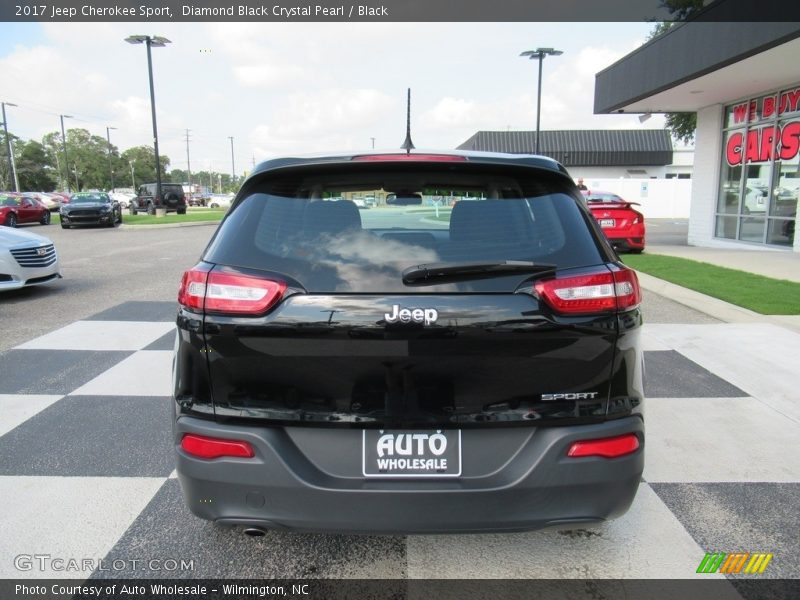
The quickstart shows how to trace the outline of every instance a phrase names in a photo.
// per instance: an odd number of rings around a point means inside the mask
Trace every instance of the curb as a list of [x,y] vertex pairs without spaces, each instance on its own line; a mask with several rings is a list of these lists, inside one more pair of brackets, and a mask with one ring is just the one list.
[[800,315],[763,315],[750,310],[652,276],[640,271],[636,271],[641,286],[649,291],[679,303],[725,322],[732,323],[771,323],[800,333]]

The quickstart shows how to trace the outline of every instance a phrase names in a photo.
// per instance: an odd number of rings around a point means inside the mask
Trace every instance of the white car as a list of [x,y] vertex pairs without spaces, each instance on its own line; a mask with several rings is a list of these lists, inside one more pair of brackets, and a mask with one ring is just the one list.
[[221,208],[226,209],[230,208],[232,202],[235,197],[233,194],[211,194],[211,195],[206,204],[209,207],[214,209]]
[[49,238],[23,230],[0,226],[0,291],[18,289],[24,287],[43,284],[61,278],[59,260],[54,244]]
[[115,201],[119,202],[121,208],[126,209],[128,208],[130,203],[137,195],[125,192],[117,192],[110,192],[109,195]]

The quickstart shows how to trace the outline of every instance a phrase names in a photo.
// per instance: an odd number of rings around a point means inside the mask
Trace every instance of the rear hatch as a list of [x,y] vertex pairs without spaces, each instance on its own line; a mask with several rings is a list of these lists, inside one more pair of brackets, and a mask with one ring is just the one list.
[[[571,181],[562,172],[470,162],[390,163],[353,161],[349,163],[300,167],[262,174],[246,185],[197,266],[184,276],[180,301],[189,310],[203,314],[203,334],[216,416],[285,424],[360,427],[458,427],[551,422],[567,423],[602,420],[606,414],[616,341],[618,305],[639,302],[626,279],[633,275],[610,264],[610,255]],[[352,197],[375,196],[375,207],[358,209]],[[625,299],[616,292],[629,290]]]

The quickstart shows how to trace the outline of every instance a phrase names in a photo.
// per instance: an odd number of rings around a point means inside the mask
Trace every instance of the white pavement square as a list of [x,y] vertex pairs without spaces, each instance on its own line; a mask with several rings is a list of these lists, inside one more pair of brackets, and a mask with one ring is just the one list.
[[644,479],[650,483],[661,482],[685,483],[696,482],[800,482],[800,425],[755,398],[653,398],[646,401],[646,443]]
[[139,351],[128,357],[71,393],[70,395],[134,396],[170,396],[172,389],[172,373],[173,351]]
[[[16,569],[14,558],[20,555],[46,555],[54,559],[93,559],[95,563],[104,557],[156,493],[165,480],[160,478],[66,477],[8,477],[0,477],[0,496],[3,500],[3,533],[0,537],[0,578],[88,578],[93,570],[58,570],[59,563],[48,564],[49,568],[41,570],[38,562],[33,562],[31,570],[21,571]],[[26,564],[24,556],[20,565],[24,568]],[[61,563],[62,569],[68,565]]]
[[63,397],[62,395],[31,395],[9,394],[0,394],[0,436],[4,435],[55,402]]
[[800,370],[800,334],[772,324],[746,324],[714,324],[694,325],[650,324],[646,326],[647,335],[668,346],[752,396],[757,398],[800,424],[800,404],[797,400],[797,381]]
[[[617,579],[662,578],[666,575],[676,578],[696,578],[696,569],[705,552],[692,538],[674,515],[647,484],[642,483],[630,511],[620,518],[593,529],[580,529],[570,532],[551,530],[517,534],[409,536],[407,544],[408,577],[413,578],[543,578],[561,579],[586,578]],[[702,575],[703,578],[718,577],[722,575]]]
[[107,351],[125,351],[140,350],[175,328],[174,323],[164,322],[87,321],[77,321],[57,330],[20,345],[17,349],[80,350]]

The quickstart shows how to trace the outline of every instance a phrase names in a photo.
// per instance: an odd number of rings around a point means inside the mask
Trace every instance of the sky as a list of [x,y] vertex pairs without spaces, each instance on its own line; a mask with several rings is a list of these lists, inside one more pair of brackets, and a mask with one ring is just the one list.
[[191,169],[230,172],[233,139],[236,174],[243,174],[256,162],[280,156],[370,149],[374,137],[376,149],[397,149],[405,138],[407,87],[412,89],[412,137],[417,149],[453,149],[479,130],[535,130],[538,61],[519,57],[521,51],[552,46],[565,54],[545,59],[542,89],[541,129],[602,129],[663,128],[663,117],[655,116],[641,125],[636,115],[593,115],[594,75],[640,45],[654,25],[649,23],[195,23],[0,23],[0,100],[19,105],[6,109],[10,131],[23,138],[40,140],[46,133],[60,129],[59,114],[74,115],[64,123],[104,137],[110,125],[112,143],[121,149],[153,143],[145,46],[126,44],[123,39],[133,34],[161,35],[173,43],[152,50],[160,152],[170,157],[172,168],[187,168],[185,130],[189,128]]

